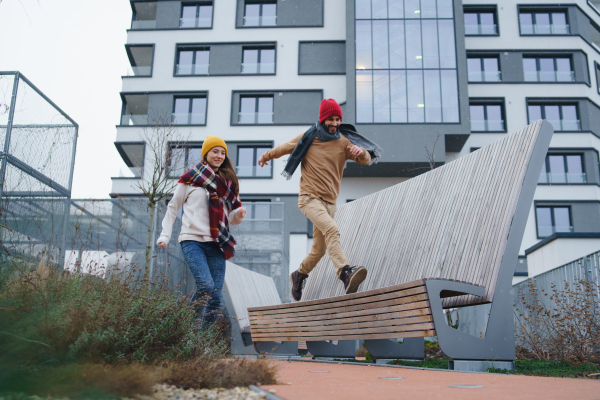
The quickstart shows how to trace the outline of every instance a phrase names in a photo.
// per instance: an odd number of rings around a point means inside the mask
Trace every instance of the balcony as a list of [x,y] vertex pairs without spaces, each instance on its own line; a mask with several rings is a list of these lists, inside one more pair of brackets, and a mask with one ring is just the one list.
[[572,71],[526,71],[524,74],[525,81],[530,82],[575,82],[575,73]]
[[206,113],[172,113],[172,121],[173,125],[204,125],[206,120]]
[[489,72],[483,71],[468,71],[468,82],[501,82],[501,71],[493,71]]
[[197,17],[195,18],[180,18],[180,25],[179,23],[180,28],[210,28],[212,23],[212,18],[206,17]]
[[546,237],[558,232],[558,233],[567,232],[573,232],[573,226],[538,226],[538,235],[541,237]]
[[254,166],[236,166],[236,170],[238,177],[246,178],[263,177],[271,177],[271,169],[270,165],[264,167]]
[[582,184],[587,183],[587,178],[586,173],[544,173],[542,172],[539,178],[538,183],[545,184]]
[[121,119],[121,125],[129,125],[133,126],[138,125],[147,125],[149,124],[148,119],[148,115],[146,114],[138,114],[140,115],[132,114],[126,114],[128,115],[123,115]]
[[555,131],[580,131],[581,129],[580,120],[548,120],[553,126]]
[[521,34],[526,35],[563,35],[570,34],[570,26],[567,24],[542,24],[528,25],[521,24]]
[[139,66],[137,67],[129,67],[127,71],[127,76],[131,77],[132,76],[151,76],[152,72],[152,66]]
[[156,29],[156,20],[133,20],[132,23],[131,29],[135,29],[134,30],[138,29],[142,30],[143,29]]
[[484,120],[471,120],[471,131],[504,131],[505,129],[503,120],[496,121]]
[[275,73],[275,63],[242,63],[242,74],[271,74]]
[[243,25],[246,26],[276,26],[276,22],[277,18],[276,16],[245,16],[243,21]]
[[497,24],[485,24],[469,25],[465,24],[465,35],[494,35],[498,34],[497,28]]
[[176,66],[176,75],[209,75],[209,64],[186,64],[182,65],[178,64]]
[[273,124],[273,118],[274,112],[258,112],[246,113],[240,112],[238,116],[238,123],[243,124]]

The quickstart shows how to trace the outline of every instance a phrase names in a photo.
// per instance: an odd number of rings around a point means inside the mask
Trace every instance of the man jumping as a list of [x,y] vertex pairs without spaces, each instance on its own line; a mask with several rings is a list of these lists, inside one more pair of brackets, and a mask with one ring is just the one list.
[[312,248],[297,270],[291,274],[292,296],[295,301],[300,301],[305,282],[309,274],[327,251],[334,265],[338,278],[343,282],[346,294],[355,293],[368,274],[365,267],[350,266],[340,244],[339,230],[334,218],[345,162],[351,160],[363,165],[370,165],[377,162],[382,150],[379,146],[361,135],[349,124],[342,124],[342,109],[334,99],[325,99],[320,103],[319,122],[306,131],[289,141],[266,152],[260,158],[258,163],[262,168],[269,161],[291,153],[282,175],[289,180],[301,162],[301,175],[298,203],[300,211],[313,222],[314,227]]

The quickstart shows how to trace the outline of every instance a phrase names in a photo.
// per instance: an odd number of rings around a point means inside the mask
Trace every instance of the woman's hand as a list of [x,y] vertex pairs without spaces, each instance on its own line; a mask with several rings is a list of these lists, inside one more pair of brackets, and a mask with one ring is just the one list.
[[242,206],[238,212],[238,214],[241,219],[245,218],[245,217],[247,213],[246,209],[243,207]]
[[158,241],[157,246],[163,249],[167,248],[166,247],[166,244],[163,242],[159,242]]
[[268,165],[268,162],[263,160],[263,156],[262,154],[258,161],[258,165],[261,167],[265,167],[263,166]]

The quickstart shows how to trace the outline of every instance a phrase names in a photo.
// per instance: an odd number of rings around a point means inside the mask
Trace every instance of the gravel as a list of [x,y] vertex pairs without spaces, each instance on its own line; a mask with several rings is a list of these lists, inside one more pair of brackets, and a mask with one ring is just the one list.
[[255,392],[246,387],[238,387],[231,389],[225,389],[221,388],[215,389],[190,389],[186,390],[170,385],[157,385],[153,387],[154,392],[151,396],[142,395],[135,397],[140,400],[258,400],[267,398],[265,394]]

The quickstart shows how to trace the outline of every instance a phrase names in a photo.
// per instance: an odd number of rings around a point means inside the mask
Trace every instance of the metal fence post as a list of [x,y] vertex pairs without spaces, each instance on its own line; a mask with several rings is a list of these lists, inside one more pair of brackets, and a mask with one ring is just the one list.
[[9,111],[6,134],[5,133],[4,153],[2,157],[0,169],[0,199],[2,198],[4,190],[5,177],[7,166],[8,159],[8,155],[10,150],[10,140],[11,134],[15,111],[16,99],[18,92],[18,85],[20,76],[20,72],[16,72],[13,85],[13,89]]

